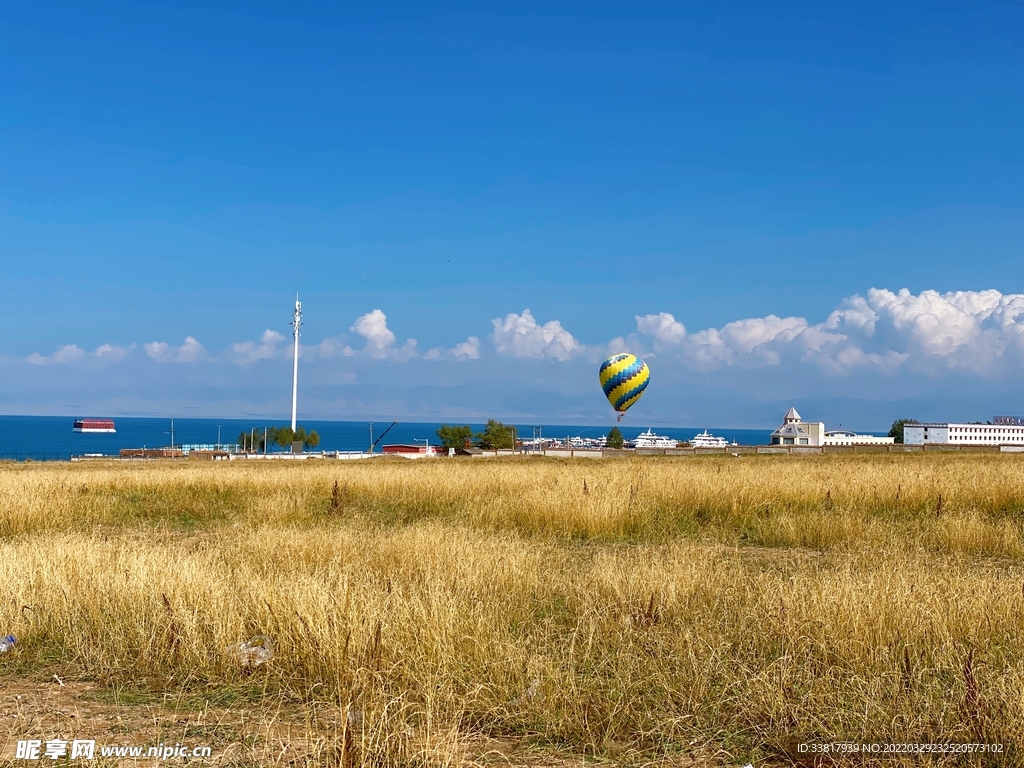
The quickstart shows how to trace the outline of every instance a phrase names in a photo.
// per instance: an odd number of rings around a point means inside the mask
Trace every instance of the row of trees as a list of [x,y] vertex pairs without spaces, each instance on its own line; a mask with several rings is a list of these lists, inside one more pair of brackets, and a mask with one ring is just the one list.
[[451,425],[445,424],[435,431],[438,438],[444,448],[451,448],[460,449],[474,446],[486,449],[514,449],[517,437],[517,431],[515,425],[507,425],[499,421],[492,419],[487,422],[484,432],[474,433],[469,425]]
[[293,443],[297,441],[302,442],[304,448],[314,449],[319,445],[320,439],[318,434],[314,429],[307,433],[304,427],[300,426],[294,431],[289,427],[279,427],[259,428],[254,431],[240,433],[237,444],[245,450],[262,452],[266,451],[268,444],[275,444],[283,449],[290,449]]

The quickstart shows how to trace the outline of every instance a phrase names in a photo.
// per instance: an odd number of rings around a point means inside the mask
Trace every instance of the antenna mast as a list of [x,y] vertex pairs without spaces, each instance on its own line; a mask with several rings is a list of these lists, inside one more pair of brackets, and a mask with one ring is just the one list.
[[302,319],[301,303],[298,298],[297,293],[292,323],[294,344],[293,355],[293,383],[292,392],[291,425],[292,433],[296,431],[297,405],[298,361],[299,357],[299,349],[300,327],[302,323]]

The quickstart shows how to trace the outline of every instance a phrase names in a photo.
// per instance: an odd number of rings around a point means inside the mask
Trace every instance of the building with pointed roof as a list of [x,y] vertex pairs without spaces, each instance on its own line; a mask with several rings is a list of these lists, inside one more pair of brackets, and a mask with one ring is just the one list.
[[824,424],[820,422],[805,422],[794,407],[790,407],[784,417],[783,424],[771,433],[770,443],[774,445],[793,446],[821,446],[824,434]]

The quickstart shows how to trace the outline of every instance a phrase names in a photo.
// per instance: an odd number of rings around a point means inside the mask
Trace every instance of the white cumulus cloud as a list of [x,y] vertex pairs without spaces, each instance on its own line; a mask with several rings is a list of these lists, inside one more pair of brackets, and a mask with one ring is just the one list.
[[232,344],[230,354],[234,362],[243,365],[249,365],[261,360],[274,358],[279,353],[279,345],[285,340],[285,336],[275,330],[267,329],[262,334],[258,342],[250,341],[240,342]]
[[390,359],[400,361],[405,361],[415,356],[417,351],[417,340],[410,338],[400,347],[395,347],[397,338],[387,325],[387,318],[384,312],[379,309],[375,309],[370,312],[358,317],[350,330],[363,337],[365,344],[364,352],[370,357],[376,359]]
[[78,361],[85,357],[86,353],[76,345],[68,345],[60,348],[51,355],[52,362],[59,364],[64,364],[73,363]]
[[503,320],[499,318],[492,320],[493,330],[490,338],[499,354],[511,355],[517,358],[548,358],[563,361],[585,352],[585,347],[566,330],[562,327],[559,321],[553,319],[542,325],[538,324],[529,309],[524,309],[523,314],[509,313]]
[[135,347],[134,343],[128,348],[107,344],[103,344],[96,348],[93,354],[96,358],[107,361],[114,362],[122,360],[130,354]]
[[[493,320],[489,339],[498,354],[518,359],[581,360],[593,362],[612,352],[629,351],[639,355],[657,355],[660,360],[696,371],[782,367],[787,371],[816,370],[831,376],[846,376],[861,370],[887,374],[902,370],[936,378],[951,372],[996,379],[1024,371],[1024,294],[1003,293],[997,290],[941,292],[873,289],[845,297],[825,319],[779,314],[741,318],[717,327],[691,331],[671,313],[664,311],[634,316],[636,331],[602,344],[585,345],[555,319],[540,323],[528,308]],[[357,317],[349,330],[363,341],[355,345],[345,336],[329,337],[303,351],[311,363],[336,356],[402,362],[416,359],[458,361],[481,360],[481,338],[474,334],[450,347],[439,346],[420,354],[415,338],[400,344],[381,308]],[[157,341],[142,345],[147,356],[158,363],[225,362],[252,364],[260,360],[287,357],[292,349],[282,333],[268,329],[255,341],[235,343],[213,357],[193,335],[177,346]],[[21,360],[35,366],[111,364],[129,357],[136,346],[99,345],[91,352],[71,343],[47,355],[36,352]]]
[[50,355],[45,356],[34,352],[25,359],[31,365],[71,364],[89,360],[98,360],[104,362],[117,362],[128,356],[135,347],[134,343],[128,348],[103,343],[90,353],[74,344],[61,346]]
[[143,345],[146,354],[155,361],[159,363],[190,363],[200,361],[208,357],[206,350],[198,340],[191,336],[187,336],[181,345],[176,347],[164,342],[148,342]]
[[473,336],[469,336],[466,341],[456,344],[451,351],[453,357],[460,360],[479,359],[480,355],[480,338]]
[[653,338],[656,349],[666,348],[678,345],[682,342],[686,335],[686,327],[671,314],[666,312],[656,314],[650,314],[642,316],[635,316],[638,331],[642,334]]
[[969,370],[980,374],[1011,366],[1019,367],[1024,360],[1024,294],[1003,294],[996,290],[946,292],[927,290],[915,295],[905,288],[897,292],[872,288],[865,297],[855,296],[848,299],[830,317],[825,325],[853,335],[852,328],[857,327],[865,346],[888,347],[905,354],[912,363],[929,367]]
[[324,359],[333,357],[337,355],[346,356],[351,356],[356,353],[351,347],[344,342],[344,338],[340,337],[331,338],[329,337],[323,339],[316,347],[317,354],[320,358]]
[[[383,352],[393,346],[396,340],[396,336],[387,326],[387,319],[385,313],[378,308],[357,318],[350,330],[365,338],[367,349],[379,352]],[[371,356],[376,356],[371,351]]]
[[454,359],[459,361],[476,360],[480,358],[480,338],[473,336],[469,336],[466,341],[458,343],[453,347],[449,349],[442,347],[433,348],[427,351],[423,357],[427,360],[436,360],[446,358]]
[[813,323],[803,317],[773,315],[735,320],[719,328],[710,328],[690,334],[669,313],[636,317],[639,332],[654,339],[655,351],[673,350],[688,365],[702,371],[731,366],[750,368],[788,364],[811,364],[828,374],[844,374],[866,367],[888,373],[904,367],[933,374],[956,369],[983,375],[1001,373],[1024,366],[1024,294],[1004,294],[995,290],[940,293],[929,289],[915,295],[905,288],[897,292],[873,288],[865,294],[847,297],[823,322]]
[[797,317],[780,318],[774,314],[761,318],[749,318],[728,323],[720,329],[707,329],[692,335],[685,340],[685,356],[702,368],[716,367],[723,364],[754,368],[766,365],[779,365],[783,351],[809,327],[806,319]]

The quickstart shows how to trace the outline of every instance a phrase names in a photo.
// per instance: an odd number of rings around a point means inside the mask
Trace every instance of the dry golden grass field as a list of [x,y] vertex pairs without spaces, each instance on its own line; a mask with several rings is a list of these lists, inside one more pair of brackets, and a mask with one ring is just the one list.
[[[1024,455],[916,455],[643,457],[619,460],[487,459],[358,462],[96,463],[0,466],[0,636],[13,632],[19,643],[0,657],[0,760],[13,762],[18,739],[89,738],[103,744],[209,744],[215,754],[195,765],[566,765],[589,761],[628,765],[826,765],[797,745],[842,742],[999,743],[1002,753],[839,757],[837,764],[1020,765],[1024,738]],[[245,665],[227,647],[256,635],[267,635],[276,654],[264,664]]]

